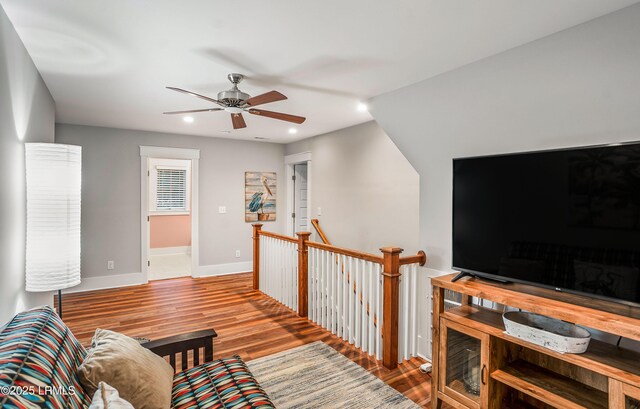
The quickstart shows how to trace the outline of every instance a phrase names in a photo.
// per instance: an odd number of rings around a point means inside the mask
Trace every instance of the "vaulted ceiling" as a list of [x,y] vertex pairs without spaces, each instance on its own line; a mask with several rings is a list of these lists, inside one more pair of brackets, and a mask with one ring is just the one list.
[[[346,0],[246,0],[241,2],[212,0],[0,0],[35,62],[56,101],[58,122],[243,139],[265,138],[273,142],[289,142],[371,120],[369,113],[356,109],[359,103],[369,98],[451,70],[633,4],[638,0]],[[193,114],[194,123],[186,123],[181,116],[163,116],[162,111],[213,107],[205,101],[167,90],[165,86],[179,87],[214,97],[220,91],[231,87],[225,76],[233,71],[248,76],[239,88],[253,96],[276,88],[290,98],[262,108],[308,117],[302,126],[246,114],[247,129],[233,130],[229,113],[219,112]]]

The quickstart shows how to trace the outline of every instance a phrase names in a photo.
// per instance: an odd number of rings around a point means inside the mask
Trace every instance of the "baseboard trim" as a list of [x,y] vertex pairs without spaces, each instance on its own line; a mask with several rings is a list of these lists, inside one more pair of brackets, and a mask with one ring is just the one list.
[[155,248],[151,248],[149,254],[150,256],[156,255],[160,255],[183,254],[191,254],[191,246],[182,246],[180,247],[175,247]]
[[199,267],[193,277],[196,278],[208,277],[224,275],[235,274],[240,273],[251,272],[253,268],[252,261],[244,261],[246,262],[241,262],[222,264],[202,266]]
[[[131,273],[127,274],[120,274],[91,277],[82,277],[82,281],[80,285],[67,289],[63,290],[63,293],[75,293],[140,285],[148,283],[147,277],[142,273]],[[195,274],[191,274],[193,278],[209,277],[242,273],[251,272],[253,267],[252,261],[202,266],[198,267]]]
[[127,274],[120,274],[91,277],[82,277],[82,282],[77,286],[63,290],[63,293],[75,293],[107,289],[125,287],[145,284],[148,282],[144,273],[131,273]]

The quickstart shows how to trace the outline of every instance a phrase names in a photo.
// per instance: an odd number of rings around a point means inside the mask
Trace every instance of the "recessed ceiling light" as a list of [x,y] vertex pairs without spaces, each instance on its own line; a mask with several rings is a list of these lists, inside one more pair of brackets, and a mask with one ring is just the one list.
[[359,103],[357,106],[357,110],[360,112],[364,112],[368,110],[368,106],[364,103]]
[[194,122],[194,118],[190,116],[187,116],[183,117],[184,122],[188,123],[192,123]]
[[290,133],[288,134],[295,134],[299,131],[295,128],[290,128],[288,132]]

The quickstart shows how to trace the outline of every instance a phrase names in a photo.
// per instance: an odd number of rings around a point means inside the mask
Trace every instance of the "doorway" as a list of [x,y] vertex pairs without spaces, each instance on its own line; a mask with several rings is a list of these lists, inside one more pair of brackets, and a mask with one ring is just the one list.
[[305,231],[311,231],[311,224],[310,222],[312,214],[311,199],[312,186],[311,179],[311,152],[304,152],[296,154],[285,156],[286,175],[287,183],[287,234],[294,236],[296,232]]
[[148,280],[158,280],[190,276],[194,276],[198,267],[197,213],[198,181],[198,166],[199,150],[152,147],[141,147],[142,165],[142,269]]
[[293,206],[294,210],[292,215],[294,228],[296,232],[309,231],[309,219],[308,196],[308,182],[307,178],[308,172],[308,162],[294,164],[294,176],[293,180],[294,190],[293,198],[294,204]]
[[155,280],[191,276],[191,160],[185,159],[170,159],[149,157],[149,164],[149,247],[148,280]]

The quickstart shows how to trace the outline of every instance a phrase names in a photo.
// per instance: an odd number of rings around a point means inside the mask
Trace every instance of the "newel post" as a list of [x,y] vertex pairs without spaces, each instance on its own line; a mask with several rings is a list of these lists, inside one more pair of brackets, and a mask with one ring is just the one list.
[[307,318],[308,314],[308,247],[307,245],[311,232],[297,232],[296,234],[298,238],[298,316]]
[[379,249],[383,252],[383,274],[384,279],[383,286],[383,321],[382,326],[383,348],[383,365],[389,369],[393,369],[397,367],[398,363],[398,337],[399,315],[399,295],[400,271],[400,255],[404,249],[394,247],[387,247]]
[[259,290],[260,282],[260,232],[263,224],[257,223],[252,225],[253,227],[253,290]]

